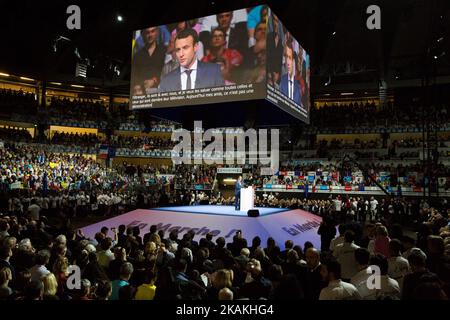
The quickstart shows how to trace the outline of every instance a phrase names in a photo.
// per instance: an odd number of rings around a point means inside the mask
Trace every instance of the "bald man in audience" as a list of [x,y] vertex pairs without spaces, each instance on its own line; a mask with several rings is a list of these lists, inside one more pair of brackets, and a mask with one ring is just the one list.
[[218,297],[219,300],[233,300],[233,293],[229,288],[225,287],[226,288],[222,288],[219,292]]
[[324,282],[321,275],[321,268],[320,255],[319,251],[315,248],[309,248],[305,253],[308,270],[306,276],[306,286],[305,295],[306,299],[311,300],[318,300],[320,293],[323,288],[327,286],[327,283]]

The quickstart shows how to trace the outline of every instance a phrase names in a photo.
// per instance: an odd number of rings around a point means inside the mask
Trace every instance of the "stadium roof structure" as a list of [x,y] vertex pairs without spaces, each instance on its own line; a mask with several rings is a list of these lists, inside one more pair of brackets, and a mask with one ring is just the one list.
[[[25,0],[20,2],[9,1],[2,4],[3,17],[0,21],[0,37],[2,44],[0,55],[0,71],[20,73],[38,79],[57,79],[74,77],[76,61],[89,59],[88,80],[95,79],[108,87],[125,92],[129,91],[132,31],[152,25],[166,24],[260,4],[267,4],[280,18],[288,29],[311,55],[312,92],[324,89],[325,82],[335,85],[350,83],[375,83],[381,78],[398,81],[422,77],[426,56],[437,57],[434,67],[435,76],[450,76],[450,2],[446,0],[345,0],[329,1],[325,0],[303,1],[294,0],[278,1],[273,0],[261,1],[242,0],[238,1],[207,0],[187,1],[165,1],[165,9],[151,1],[70,1],[44,2]],[[81,30],[67,30],[67,6],[77,3],[81,10]],[[381,8],[381,30],[370,30],[366,27],[367,7],[374,4]]]

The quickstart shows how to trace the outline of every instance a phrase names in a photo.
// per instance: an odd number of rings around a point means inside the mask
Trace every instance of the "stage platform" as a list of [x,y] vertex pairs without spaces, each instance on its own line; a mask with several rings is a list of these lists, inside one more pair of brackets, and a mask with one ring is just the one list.
[[[240,216],[247,217],[247,212],[243,211],[235,210],[234,206],[209,205],[208,205],[199,205],[195,206],[187,206],[167,207],[163,207],[154,209],[154,210],[173,211],[178,212],[193,213],[208,214],[219,215]],[[287,211],[289,209],[277,208],[267,208],[257,208],[261,216]]]
[[274,208],[256,208],[261,212],[259,217],[248,217],[246,212],[235,210],[233,206],[198,205],[198,206],[165,207],[150,209],[139,209],[82,228],[85,235],[93,239],[96,232],[100,231],[101,227],[117,227],[122,224],[128,227],[139,226],[141,230],[141,236],[149,231],[150,225],[157,225],[158,229],[163,229],[168,237],[170,230],[179,229],[180,237],[192,228],[195,232],[197,241],[209,231],[214,235],[213,241],[218,237],[224,237],[227,242],[231,241],[237,230],[241,230],[243,235],[247,240],[250,247],[252,238],[258,235],[261,239],[264,247],[268,237],[273,237],[280,247],[284,251],[284,242],[290,238],[296,244],[303,246],[306,240],[312,242],[314,246],[320,248],[320,237],[317,233],[322,218],[306,211]]

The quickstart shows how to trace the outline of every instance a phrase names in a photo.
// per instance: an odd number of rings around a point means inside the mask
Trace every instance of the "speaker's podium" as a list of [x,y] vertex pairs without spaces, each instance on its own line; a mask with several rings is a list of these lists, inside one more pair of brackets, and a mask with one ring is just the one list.
[[245,188],[241,188],[240,193],[240,211],[244,211],[246,212],[254,208],[254,190],[252,186]]

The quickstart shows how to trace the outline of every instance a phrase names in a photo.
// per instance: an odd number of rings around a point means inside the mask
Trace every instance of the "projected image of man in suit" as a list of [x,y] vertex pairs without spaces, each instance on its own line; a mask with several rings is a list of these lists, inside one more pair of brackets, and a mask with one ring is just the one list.
[[160,85],[160,91],[173,91],[186,90],[219,86],[224,86],[224,80],[220,68],[217,64],[198,61],[197,54],[199,40],[197,32],[192,29],[186,29],[177,33],[174,46],[175,46],[176,57],[180,66],[162,78]]
[[294,67],[295,69],[294,52],[292,42],[287,41],[285,47],[284,53],[285,63],[287,73],[281,76],[280,88],[281,92],[296,103],[300,105],[301,101],[301,95],[300,86],[299,82],[295,78],[295,72]]

